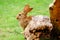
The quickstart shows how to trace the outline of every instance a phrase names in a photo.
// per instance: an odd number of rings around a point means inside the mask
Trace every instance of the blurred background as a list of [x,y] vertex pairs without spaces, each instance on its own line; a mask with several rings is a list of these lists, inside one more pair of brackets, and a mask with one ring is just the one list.
[[22,11],[25,5],[28,4],[34,9],[28,14],[29,16],[32,15],[32,16],[37,15],[44,15],[49,16],[49,4],[54,0],[0,0],[0,40],[24,40],[24,38],[23,34],[19,33],[23,31],[21,27],[20,28],[19,23],[17,19],[16,20],[16,15],[21,11]]

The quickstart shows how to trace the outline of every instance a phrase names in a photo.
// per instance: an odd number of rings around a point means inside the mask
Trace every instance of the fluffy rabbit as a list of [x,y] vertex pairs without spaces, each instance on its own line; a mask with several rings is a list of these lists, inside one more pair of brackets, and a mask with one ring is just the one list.
[[17,18],[19,21],[24,30],[24,35],[27,40],[39,40],[41,35],[42,34],[46,36],[45,33],[48,35],[52,29],[53,28],[51,22],[50,23],[50,18],[46,16],[38,15],[40,16],[27,16],[27,13],[31,11],[32,9],[34,9],[29,7],[31,6],[27,5],[23,8],[25,9],[17,15]]

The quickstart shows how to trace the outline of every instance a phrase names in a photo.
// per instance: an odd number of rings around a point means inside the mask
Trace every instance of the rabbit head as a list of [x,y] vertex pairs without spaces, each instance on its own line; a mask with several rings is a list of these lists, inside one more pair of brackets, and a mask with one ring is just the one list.
[[31,11],[33,8],[29,8],[31,7],[29,5],[25,5],[25,6],[22,12],[20,12],[17,16],[17,18],[18,20],[23,19],[27,17],[27,13]]

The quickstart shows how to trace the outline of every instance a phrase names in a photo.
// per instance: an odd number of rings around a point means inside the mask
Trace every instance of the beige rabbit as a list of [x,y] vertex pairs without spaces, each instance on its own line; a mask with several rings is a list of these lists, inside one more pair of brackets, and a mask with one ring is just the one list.
[[[40,16],[27,16],[27,13],[31,11],[33,9],[29,7],[31,6],[27,5],[23,8],[25,9],[17,15],[17,18],[19,21],[24,30],[24,35],[27,40],[40,40],[40,36],[41,34],[45,35],[45,34],[44,30],[45,31],[48,33],[50,33],[50,31],[51,31],[53,27],[50,21],[50,18],[46,16],[38,15]],[[42,29],[43,32],[41,32]],[[37,31],[38,29],[38,33]],[[47,33],[47,35],[48,35],[48,34]]]
[[25,6],[22,12],[21,12],[17,15],[17,19],[18,19],[23,29],[25,29],[29,22],[30,22],[31,18],[31,16],[27,17],[27,13],[31,11],[33,8],[29,8],[31,7],[29,5],[25,5]]

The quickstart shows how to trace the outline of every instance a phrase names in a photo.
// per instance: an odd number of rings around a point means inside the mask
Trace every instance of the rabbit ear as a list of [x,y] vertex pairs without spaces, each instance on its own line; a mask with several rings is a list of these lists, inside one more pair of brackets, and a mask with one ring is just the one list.
[[31,7],[27,4],[26,6],[25,4],[24,10],[26,10],[30,8]]
[[28,13],[29,12],[33,9],[32,7],[31,9],[29,5],[25,5],[24,10],[24,12]]

